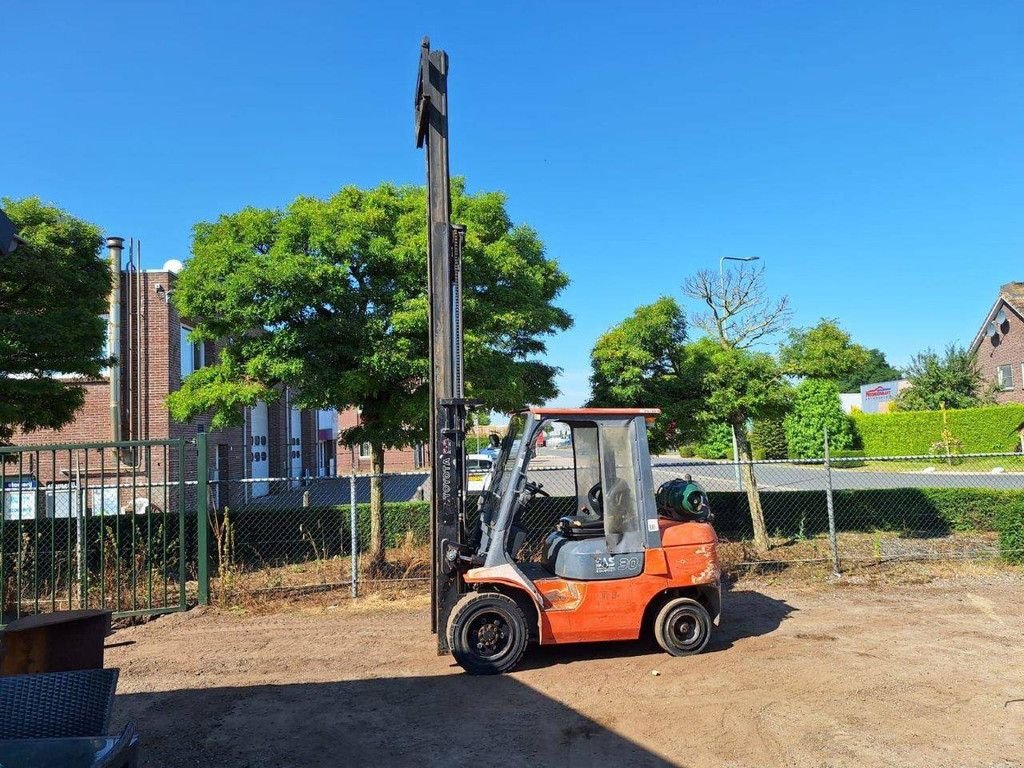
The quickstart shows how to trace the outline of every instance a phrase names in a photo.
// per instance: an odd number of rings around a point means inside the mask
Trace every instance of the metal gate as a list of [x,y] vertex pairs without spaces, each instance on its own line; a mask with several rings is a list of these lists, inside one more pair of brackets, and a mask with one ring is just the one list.
[[196,470],[196,450],[183,439],[0,447],[0,625],[29,614],[80,608],[107,608],[117,616],[136,616],[181,610],[186,607],[186,581],[195,576],[186,553],[195,551],[196,483],[186,478]]

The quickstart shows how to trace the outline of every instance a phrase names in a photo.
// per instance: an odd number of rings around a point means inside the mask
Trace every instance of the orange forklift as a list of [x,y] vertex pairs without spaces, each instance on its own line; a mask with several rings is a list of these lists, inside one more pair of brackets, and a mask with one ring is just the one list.
[[[448,160],[447,55],[423,40],[415,98],[416,146],[426,148],[429,223],[428,286],[431,338],[431,447],[432,625],[440,654],[449,653],[470,674],[494,674],[513,670],[530,642],[549,644],[653,638],[668,653],[679,657],[703,651],[720,619],[720,575],[716,536],[705,492],[688,478],[672,480],[655,489],[646,428],[660,414],[656,408],[533,408],[512,416],[504,438],[491,441],[499,452],[478,507],[467,506],[465,433],[468,412],[478,404],[465,398],[462,367],[461,258],[465,230],[451,224]],[[538,438],[551,428],[569,436],[568,466],[552,467],[552,450],[538,447]],[[538,539],[538,522],[548,522],[548,534]]]

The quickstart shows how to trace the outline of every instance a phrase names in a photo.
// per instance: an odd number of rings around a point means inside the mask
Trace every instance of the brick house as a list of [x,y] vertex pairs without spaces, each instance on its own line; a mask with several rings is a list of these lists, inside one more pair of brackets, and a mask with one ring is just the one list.
[[999,403],[1024,403],[1024,282],[1012,282],[1002,285],[996,299],[970,346],[970,351],[976,353],[979,365],[984,378],[996,385],[996,398]]

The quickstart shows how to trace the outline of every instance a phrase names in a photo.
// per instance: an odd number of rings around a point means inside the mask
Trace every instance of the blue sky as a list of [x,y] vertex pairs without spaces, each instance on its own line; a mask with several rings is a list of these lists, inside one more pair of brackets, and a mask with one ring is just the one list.
[[563,367],[561,404],[579,404],[587,395],[588,353],[596,337],[638,305],[678,291],[684,276],[699,268],[715,268],[722,255],[759,255],[772,292],[790,294],[798,326],[834,315],[863,344],[880,347],[898,365],[922,348],[971,339],[1002,282],[1024,279],[1024,9],[1018,2],[787,2],[589,3],[74,2],[6,0],[2,14],[4,119],[0,120],[0,196],[40,195],[116,234],[143,239],[147,267],[188,255],[191,224],[246,205],[280,206],[300,194],[327,195],[345,183],[422,182],[423,158],[412,144],[411,102],[419,40],[425,34],[451,54],[452,172],[466,176],[471,189],[504,189],[513,219],[533,225],[573,280],[561,303],[577,318],[574,329],[550,341],[550,360]]

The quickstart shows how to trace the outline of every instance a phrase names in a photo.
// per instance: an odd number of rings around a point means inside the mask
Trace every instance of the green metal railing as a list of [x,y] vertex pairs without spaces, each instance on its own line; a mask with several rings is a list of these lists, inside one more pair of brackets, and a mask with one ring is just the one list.
[[[198,600],[208,601],[205,510],[207,460],[204,434],[195,446],[182,439],[61,444],[0,447],[0,625],[27,614],[79,608],[108,608],[117,616],[138,616],[185,609],[188,577],[194,573],[200,580]],[[186,469],[193,454],[199,471],[197,480],[188,480]]]

